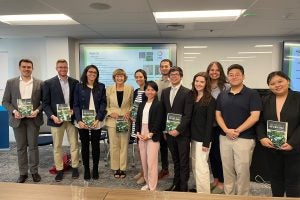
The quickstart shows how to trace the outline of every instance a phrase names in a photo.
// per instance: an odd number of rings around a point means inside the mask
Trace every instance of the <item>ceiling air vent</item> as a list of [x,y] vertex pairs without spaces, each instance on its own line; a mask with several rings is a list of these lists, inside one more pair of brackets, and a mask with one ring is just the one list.
[[170,24],[165,27],[169,30],[183,30],[184,29],[184,25],[178,24]]

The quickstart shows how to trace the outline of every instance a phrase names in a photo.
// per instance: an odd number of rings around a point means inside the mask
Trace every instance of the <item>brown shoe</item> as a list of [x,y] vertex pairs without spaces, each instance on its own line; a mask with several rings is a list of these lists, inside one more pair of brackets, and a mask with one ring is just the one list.
[[159,172],[158,177],[159,180],[164,178],[165,177],[169,175],[169,170],[167,170],[163,169]]

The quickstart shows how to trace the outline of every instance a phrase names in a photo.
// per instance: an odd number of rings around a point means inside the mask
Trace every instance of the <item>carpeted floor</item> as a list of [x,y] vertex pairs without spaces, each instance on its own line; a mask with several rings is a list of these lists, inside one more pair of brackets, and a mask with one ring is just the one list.
[[[104,145],[102,142],[100,146],[101,148],[100,164],[99,168],[100,176],[99,180],[93,180],[86,182],[83,178],[83,170],[81,166],[79,167],[80,173],[79,179],[73,180],[71,177],[71,171],[65,172],[63,181],[59,183],[54,181],[54,175],[50,174],[49,171],[53,164],[52,146],[42,146],[39,148],[40,156],[40,163],[39,172],[42,178],[41,182],[36,184],[44,184],[67,185],[77,185],[81,186],[86,185],[103,187],[110,188],[120,188],[135,189],[139,189],[144,185],[138,185],[132,177],[137,174],[137,173],[140,168],[140,165],[136,158],[136,166],[132,167],[133,162],[131,156],[129,156],[129,166],[127,172],[127,177],[124,179],[115,179],[113,176],[113,172],[110,170],[109,165],[105,166],[104,158],[106,157],[104,149]],[[10,143],[10,151],[0,151],[0,182],[15,182],[19,176],[17,164],[16,146],[15,143]],[[270,186],[266,184],[251,182],[251,195],[258,196],[271,196]],[[162,190],[162,191],[170,186],[172,182],[172,178],[173,174],[171,173],[169,177],[159,181],[158,184],[157,190]],[[191,173],[189,184],[189,187],[191,187],[195,184]],[[33,183],[31,176],[25,183]],[[68,147],[64,147],[64,151],[68,153]],[[171,172],[174,166],[171,162],[170,167]],[[129,146],[130,150],[129,153],[131,153],[132,147],[131,145]]]

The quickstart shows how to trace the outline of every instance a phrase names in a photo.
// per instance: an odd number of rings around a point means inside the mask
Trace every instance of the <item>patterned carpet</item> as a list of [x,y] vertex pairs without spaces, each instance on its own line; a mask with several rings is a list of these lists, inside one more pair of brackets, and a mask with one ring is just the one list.
[[[87,182],[83,180],[83,170],[81,166],[79,167],[80,175],[79,179],[73,180],[71,177],[71,171],[65,172],[63,181],[59,183],[54,181],[54,175],[50,174],[49,171],[53,164],[52,146],[42,146],[39,148],[40,158],[40,165],[39,172],[42,178],[41,182],[36,184],[44,184],[67,185],[77,185],[82,186],[86,185],[110,188],[115,188],[140,189],[143,185],[138,185],[132,177],[137,174],[140,164],[135,160],[136,166],[132,168],[132,159],[129,155],[129,166],[127,172],[127,177],[124,179],[116,179],[113,177],[113,173],[110,169],[109,166],[105,166],[104,158],[105,158],[104,144],[102,142],[100,146],[101,147],[100,164],[99,168],[100,176],[99,180],[92,180]],[[15,182],[18,177],[17,157],[16,152],[16,147],[15,143],[10,143],[10,151],[0,151],[0,182]],[[258,196],[271,196],[270,186],[266,184],[251,182],[251,195]],[[172,178],[173,174],[171,172],[170,176],[158,182],[157,190],[162,191],[170,186],[172,182]],[[191,173],[189,184],[190,188],[194,185],[194,181]],[[34,183],[30,176],[26,182],[27,183]],[[68,153],[68,147],[64,147],[64,151]],[[173,165],[170,163],[170,170],[173,170]],[[132,146],[130,144],[129,148],[132,150]]]

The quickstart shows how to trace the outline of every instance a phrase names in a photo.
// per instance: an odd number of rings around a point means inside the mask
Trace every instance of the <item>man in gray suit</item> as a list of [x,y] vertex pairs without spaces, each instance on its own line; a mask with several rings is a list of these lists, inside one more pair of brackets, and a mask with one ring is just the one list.
[[[17,181],[19,183],[24,183],[28,177],[28,167],[31,174],[34,182],[38,182],[42,179],[38,173],[39,156],[38,145],[38,136],[40,127],[43,123],[42,108],[41,99],[42,101],[42,84],[43,82],[32,77],[33,66],[33,62],[28,59],[21,59],[19,62],[19,68],[21,75],[15,78],[13,78],[7,81],[2,103],[5,106],[9,113],[9,125],[13,128],[17,146],[18,163],[20,175]],[[22,116],[18,107],[17,103],[18,99],[30,99],[28,103],[32,104],[32,109],[31,113],[27,116]],[[27,145],[28,149],[29,159],[27,156]]]

